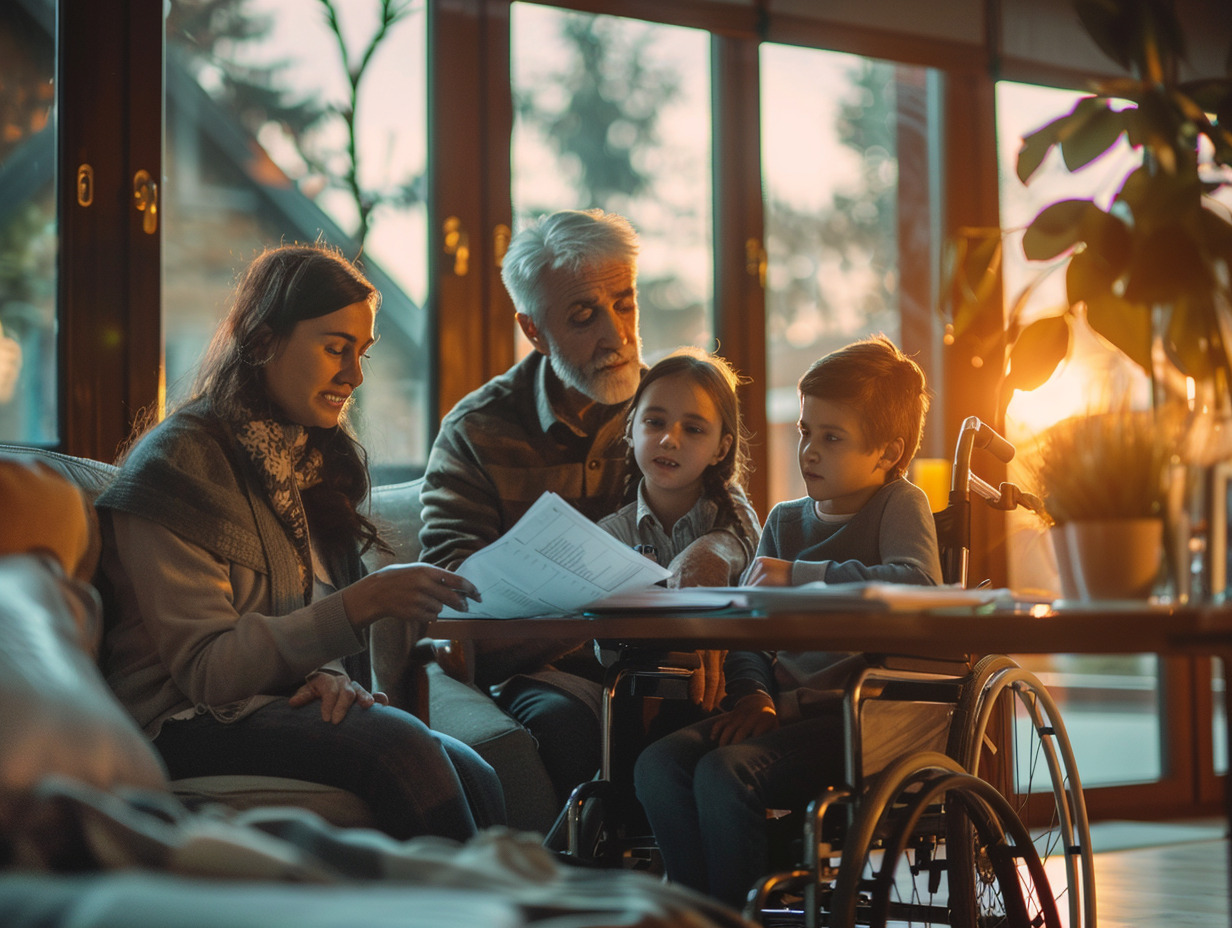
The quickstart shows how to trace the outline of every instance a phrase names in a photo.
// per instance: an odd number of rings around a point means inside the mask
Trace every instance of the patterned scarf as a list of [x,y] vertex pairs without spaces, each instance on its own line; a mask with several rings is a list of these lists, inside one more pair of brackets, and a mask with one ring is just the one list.
[[297,553],[305,600],[310,603],[313,586],[312,558],[307,518],[300,492],[321,482],[323,456],[319,449],[307,449],[308,431],[301,425],[250,417],[233,425],[235,437],[262,477],[272,508],[286,527]]

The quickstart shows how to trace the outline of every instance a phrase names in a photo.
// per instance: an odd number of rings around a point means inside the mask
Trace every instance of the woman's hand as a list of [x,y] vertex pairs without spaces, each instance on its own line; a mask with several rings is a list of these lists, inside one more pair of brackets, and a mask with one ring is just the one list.
[[745,696],[738,701],[732,710],[716,719],[711,729],[711,737],[719,742],[720,746],[738,744],[747,739],[777,729],[779,725],[773,699],[768,693],[756,692]]
[[307,680],[289,699],[289,704],[294,707],[305,706],[316,700],[320,699],[322,719],[335,724],[340,723],[352,705],[358,704],[361,709],[366,709],[375,704],[388,705],[389,699],[384,692],[369,693],[364,687],[344,675],[323,671],[319,671],[309,676]]
[[444,606],[466,612],[468,599],[480,601],[480,594],[471,582],[452,572],[423,563],[389,565],[361,579],[341,591],[349,620],[357,627],[363,628],[384,617],[392,617],[408,622],[425,625],[436,618]]
[[792,567],[794,562],[776,558],[763,556],[755,558],[744,579],[744,585],[751,586],[791,586]]

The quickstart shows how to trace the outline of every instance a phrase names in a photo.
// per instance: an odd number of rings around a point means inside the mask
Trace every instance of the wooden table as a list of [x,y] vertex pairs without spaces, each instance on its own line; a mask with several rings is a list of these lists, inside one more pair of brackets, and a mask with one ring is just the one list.
[[[429,627],[430,636],[459,640],[535,638],[584,639],[595,638],[658,643],[673,642],[685,647],[810,649],[943,656],[959,651],[974,653],[1148,653],[1223,657],[1225,668],[1232,668],[1232,607],[1135,607],[1112,603],[1109,607],[1056,610],[1048,606],[976,612],[968,610],[896,611],[725,612],[670,615],[620,615],[503,620],[463,619],[438,620]],[[1225,810],[1232,835],[1232,772],[1225,775]],[[1230,745],[1232,741],[1232,688],[1225,687],[1225,713]],[[1229,845],[1229,896],[1232,904],[1232,849]]]

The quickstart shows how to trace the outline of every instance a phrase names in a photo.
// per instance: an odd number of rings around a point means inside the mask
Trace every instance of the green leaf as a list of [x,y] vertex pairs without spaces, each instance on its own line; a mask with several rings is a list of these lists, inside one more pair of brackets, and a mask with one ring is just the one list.
[[1100,101],[1100,105],[1091,108],[1085,119],[1061,140],[1060,145],[1066,168],[1072,172],[1080,169],[1105,153],[1114,145],[1126,127],[1127,117],[1121,112],[1111,110],[1105,101]]
[[1132,234],[1128,225],[1117,217],[1096,207],[1083,213],[1079,233],[1086,246],[1079,257],[1096,263],[1103,273],[1107,274],[1110,280],[1121,276],[1129,263],[1132,253]]
[[1113,0],[1075,0],[1074,7],[1085,30],[1102,52],[1123,68],[1129,70],[1134,62],[1128,47],[1129,41],[1129,27],[1118,3]]
[[1229,271],[1232,272],[1232,224],[1221,214],[1209,209],[1202,209],[1199,218],[1200,237],[1210,258],[1223,261],[1228,264]]
[[1152,229],[1137,237],[1124,295],[1131,302],[1147,304],[1173,303],[1184,294],[1209,289],[1212,284],[1211,273],[1189,229],[1181,223],[1168,223]]
[[1059,139],[1060,130],[1073,114],[1071,113],[1054,120],[1037,130],[1024,136],[1017,157],[1016,168],[1017,176],[1022,183],[1026,184]]
[[1069,199],[1056,202],[1040,212],[1026,229],[1023,239],[1023,250],[1029,260],[1048,260],[1056,257],[1075,246],[1082,240],[1081,233],[1083,218],[1091,210],[1098,210],[1090,200]]
[[1067,315],[1044,317],[1025,327],[1012,346],[1007,362],[1005,385],[1007,396],[1014,389],[1026,391],[1034,389],[1047,381],[1068,353],[1070,341],[1070,323]]
[[1145,371],[1151,372],[1151,314],[1149,306],[1132,303],[1110,291],[1091,291],[1086,300],[1086,315],[1089,326],[1098,335],[1124,354]]
[[1204,379],[1213,375],[1214,371],[1227,363],[1217,331],[1213,331],[1214,317],[1214,306],[1209,293],[1190,297],[1182,297],[1172,305],[1166,330],[1166,349],[1183,373],[1196,379]]
[[1002,238],[999,230],[969,229],[958,233],[953,241],[951,256],[951,269],[948,279],[954,337],[962,337],[972,327],[979,328],[990,312],[1000,313],[1001,287],[1000,267],[1002,252]]

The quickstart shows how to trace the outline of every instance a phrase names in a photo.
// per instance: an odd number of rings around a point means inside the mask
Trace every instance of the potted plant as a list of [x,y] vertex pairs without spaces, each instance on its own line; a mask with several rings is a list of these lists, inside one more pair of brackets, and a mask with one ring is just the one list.
[[[1048,153],[1058,148],[1067,171],[1075,172],[1108,152],[1123,136],[1140,156],[1105,209],[1091,199],[1065,198],[1043,208],[1025,230],[1022,245],[1026,257],[1046,269],[1064,266],[1067,301],[1058,312],[1024,323],[1025,294],[1005,315],[1000,338],[982,347],[981,360],[1004,372],[1001,412],[1016,389],[1030,390],[1045,382],[1070,351],[1073,322],[1081,315],[1095,333],[1142,368],[1156,385],[1155,397],[1163,396],[1158,362],[1164,357],[1182,376],[1213,384],[1221,394],[1227,391],[1232,343],[1232,209],[1213,200],[1215,193],[1232,185],[1232,78],[1178,79],[1186,45],[1172,0],[1075,0],[1074,6],[1084,28],[1101,50],[1129,72],[1128,77],[1100,82],[1066,114],[1024,137],[1017,159],[1017,177],[1028,184]],[[951,288],[950,339],[962,336],[985,312],[1002,312],[999,273],[1001,233],[967,235],[956,258],[955,277],[975,283]]]
[[[1170,450],[1168,501],[1158,503],[1177,596],[1185,600],[1194,588],[1186,555],[1192,527],[1210,521],[1209,500],[1199,498],[1214,462],[1227,455],[1232,428],[1218,424],[1232,414],[1232,206],[1215,198],[1232,194],[1232,76],[1180,79],[1186,44],[1172,0],[1073,0],[1081,24],[1097,46],[1128,73],[1125,77],[1099,82],[1066,113],[1023,138],[1016,164],[1018,179],[1028,185],[1047,156],[1055,151],[1071,174],[1090,164],[1125,139],[1136,155],[1106,207],[1091,198],[1066,197],[1046,205],[1023,230],[1023,254],[1041,273],[1006,310],[1001,292],[1002,230],[969,230],[959,236],[950,288],[948,341],[975,347],[973,360],[1000,372],[998,411],[1002,416],[1015,390],[1029,391],[1043,384],[1069,355],[1079,322],[1146,373],[1153,410],[1133,434],[1144,442],[1163,433],[1164,407],[1183,406],[1189,418],[1170,431],[1172,446],[1142,445],[1143,454]],[[1060,494],[1062,476],[1077,488],[1085,478],[1110,490],[1126,475],[1131,449],[1087,445],[1080,456],[1076,443],[1100,437],[1109,420],[1073,421],[1048,441],[1055,466],[1042,465]],[[1041,279],[1054,272],[1065,274],[1065,303],[1044,315],[1029,300]],[[1086,520],[1070,517],[1052,532],[1062,575],[1079,555],[1071,548],[1081,530],[1063,528]],[[1067,439],[1075,456],[1066,461],[1061,453]]]
[[1070,417],[1041,434],[1034,480],[1042,495],[1058,563],[1063,597],[1067,600],[1138,599],[1150,596],[1159,579],[1164,556],[1167,475],[1172,459],[1177,430],[1161,427],[1161,417],[1155,412],[1124,410]]

